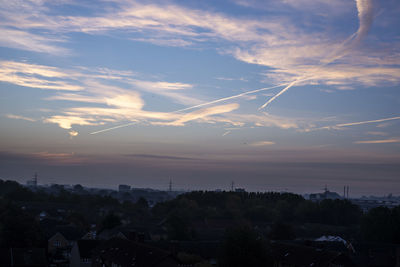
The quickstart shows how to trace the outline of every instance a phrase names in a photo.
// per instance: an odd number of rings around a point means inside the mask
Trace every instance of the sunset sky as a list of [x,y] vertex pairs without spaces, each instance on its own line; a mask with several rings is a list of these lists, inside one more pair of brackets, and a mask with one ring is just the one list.
[[16,1],[0,0],[0,178],[26,182],[37,170],[40,183],[82,184],[87,186],[116,188],[118,184],[166,189],[171,178],[176,189],[229,189],[232,179],[236,186],[255,191],[319,192],[327,185],[329,189],[341,193],[344,185],[350,185],[350,195],[400,194],[400,4],[398,0],[329,0],[134,1],[120,0],[86,1],[47,0]]

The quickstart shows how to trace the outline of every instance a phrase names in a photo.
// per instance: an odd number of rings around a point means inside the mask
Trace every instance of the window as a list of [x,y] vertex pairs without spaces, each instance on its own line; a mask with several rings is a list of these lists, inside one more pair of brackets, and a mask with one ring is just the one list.
[[82,262],[86,263],[90,263],[91,261],[92,260],[88,258],[84,258],[83,257]]

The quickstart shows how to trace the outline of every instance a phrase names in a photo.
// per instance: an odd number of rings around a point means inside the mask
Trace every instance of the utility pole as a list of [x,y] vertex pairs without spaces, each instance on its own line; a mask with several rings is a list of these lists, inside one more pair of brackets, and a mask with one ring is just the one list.
[[234,189],[234,181],[232,181],[231,184],[231,190],[233,193]]
[[170,179],[169,186],[169,192],[172,192],[172,179]]

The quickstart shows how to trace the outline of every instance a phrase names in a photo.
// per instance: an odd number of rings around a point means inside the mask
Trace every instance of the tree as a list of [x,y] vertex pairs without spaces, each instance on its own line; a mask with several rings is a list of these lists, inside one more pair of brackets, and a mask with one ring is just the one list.
[[38,225],[34,218],[23,212],[17,207],[9,203],[8,203],[0,208],[0,245],[3,247],[24,247],[41,246],[43,242],[43,238]]
[[181,216],[176,212],[172,212],[167,218],[167,226],[168,238],[172,240],[187,240],[191,239],[191,234],[188,223],[187,222],[183,216]]
[[79,192],[83,191],[84,189],[82,185],[78,184],[77,184],[73,187],[74,191]]
[[116,227],[120,225],[121,225],[121,221],[120,217],[111,212],[104,218],[101,224],[102,225],[102,229],[111,229]]
[[364,217],[361,224],[361,229],[362,235],[365,240],[379,242],[386,242],[400,244],[400,206],[390,209],[386,207],[378,207],[370,210]]
[[268,245],[266,241],[254,231],[250,228],[246,226],[240,227],[228,230],[225,236],[225,238],[222,244],[221,251],[220,260],[219,264],[223,267],[244,267],[242,266],[251,267],[255,267],[270,266],[270,261],[267,255],[267,251]]
[[148,203],[146,199],[142,197],[140,197],[136,203],[136,206],[141,209],[147,210],[149,207]]
[[296,236],[294,232],[293,228],[290,224],[286,224],[282,222],[277,222],[273,224],[272,227],[270,234],[270,238],[273,240],[291,240],[295,239]]

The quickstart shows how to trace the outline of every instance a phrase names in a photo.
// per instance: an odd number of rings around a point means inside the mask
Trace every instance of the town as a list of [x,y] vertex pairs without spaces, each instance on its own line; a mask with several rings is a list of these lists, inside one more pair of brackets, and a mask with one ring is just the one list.
[[305,197],[291,193],[263,192],[247,192],[243,189],[186,192],[169,190],[165,191],[132,188],[128,185],[119,185],[118,190],[87,188],[80,185],[38,185],[36,176],[25,185],[12,181],[0,181],[0,231],[1,249],[0,266],[198,266],[393,266],[399,266],[400,252],[400,213],[399,198],[394,196],[352,199],[347,197],[345,187],[343,196],[325,189],[323,193],[311,194]]

